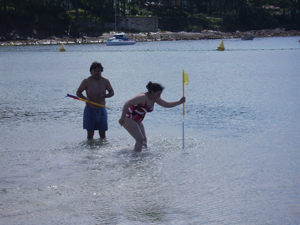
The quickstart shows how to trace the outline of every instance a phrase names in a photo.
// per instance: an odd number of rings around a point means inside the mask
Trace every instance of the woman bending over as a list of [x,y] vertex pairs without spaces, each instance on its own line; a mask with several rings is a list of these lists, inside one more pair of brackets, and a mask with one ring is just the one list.
[[119,121],[120,125],[123,126],[136,141],[134,148],[134,151],[140,152],[142,150],[143,144],[146,148],[147,144],[147,140],[144,126],[142,122],[147,112],[152,112],[154,107],[154,102],[161,106],[167,108],[171,108],[179,105],[185,102],[185,97],[183,96],[179,101],[169,102],[166,101],[160,97],[163,91],[164,87],[157,83],[149,82],[146,87],[149,91],[141,93],[125,102],[123,108],[121,117]]

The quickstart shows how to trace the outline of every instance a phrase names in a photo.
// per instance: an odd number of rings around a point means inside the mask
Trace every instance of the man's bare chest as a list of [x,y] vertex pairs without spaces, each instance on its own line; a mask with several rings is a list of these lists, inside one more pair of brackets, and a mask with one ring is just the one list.
[[106,89],[106,87],[104,81],[100,80],[101,81],[90,81],[87,87],[87,92],[95,94],[98,94],[105,93]]

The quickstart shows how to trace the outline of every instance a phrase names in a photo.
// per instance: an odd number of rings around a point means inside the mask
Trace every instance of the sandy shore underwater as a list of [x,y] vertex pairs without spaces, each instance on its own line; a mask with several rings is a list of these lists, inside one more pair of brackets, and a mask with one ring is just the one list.
[[[296,36],[300,36],[300,30],[292,30],[286,31],[283,29],[278,28],[276,29],[254,30],[245,32],[235,31],[237,32],[222,32],[210,30],[204,30],[201,32],[159,32],[137,33],[130,33],[125,36],[138,42],[157,41],[187,40],[213,39],[222,39],[241,38],[247,35],[251,35],[257,37],[279,37]],[[55,44],[70,44],[93,43],[105,43],[105,41],[115,33],[112,32],[110,33],[104,33],[102,36],[94,37],[85,36],[81,38],[71,38],[66,36],[61,38],[53,36],[46,39],[35,39],[29,38],[25,40],[17,40],[1,41],[0,44],[1,46],[16,45],[32,45]]]

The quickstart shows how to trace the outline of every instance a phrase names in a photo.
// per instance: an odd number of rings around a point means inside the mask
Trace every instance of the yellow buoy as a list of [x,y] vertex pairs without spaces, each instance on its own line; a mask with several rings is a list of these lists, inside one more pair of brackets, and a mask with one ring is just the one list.
[[65,48],[64,44],[62,44],[59,50],[63,52],[64,50],[65,52]]
[[225,46],[223,40],[222,40],[217,48],[218,51],[224,51],[225,50]]
[[10,42],[10,46],[14,46],[14,43],[12,42]]

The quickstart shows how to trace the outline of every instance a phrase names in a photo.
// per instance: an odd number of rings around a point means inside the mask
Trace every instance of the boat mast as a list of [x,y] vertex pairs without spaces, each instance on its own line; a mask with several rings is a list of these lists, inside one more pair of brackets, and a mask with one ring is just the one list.
[[117,32],[117,0],[114,1],[115,7],[115,32]]

